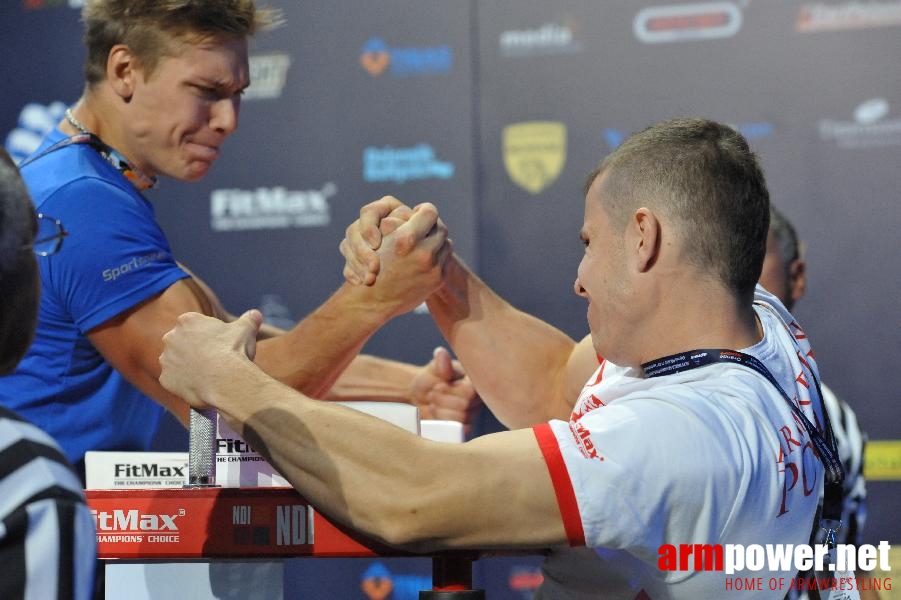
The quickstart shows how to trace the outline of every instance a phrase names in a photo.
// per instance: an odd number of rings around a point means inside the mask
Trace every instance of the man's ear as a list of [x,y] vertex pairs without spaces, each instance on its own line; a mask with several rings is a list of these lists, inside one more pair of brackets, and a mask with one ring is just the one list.
[[633,216],[630,226],[634,243],[633,247],[636,253],[639,272],[646,272],[654,265],[659,255],[661,247],[661,224],[654,212],[643,206],[637,210]]
[[787,291],[791,299],[793,304],[802,298],[806,291],[806,263],[801,257],[792,261],[788,266],[788,274]]
[[106,73],[108,82],[116,94],[126,102],[130,101],[135,89],[140,70],[138,58],[127,45],[117,44],[111,48],[108,56]]

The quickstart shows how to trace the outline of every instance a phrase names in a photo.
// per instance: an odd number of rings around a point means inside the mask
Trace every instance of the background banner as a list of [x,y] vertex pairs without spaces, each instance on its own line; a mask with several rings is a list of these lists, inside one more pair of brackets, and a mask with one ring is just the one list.
[[[409,203],[434,202],[447,222],[458,253],[503,297],[579,339],[587,333],[584,302],[571,292],[581,250],[582,190],[586,174],[630,133],[667,117],[697,115],[728,122],[742,131],[764,163],[773,201],[796,225],[808,256],[808,293],[794,311],[813,341],[825,383],[851,403],[872,440],[899,440],[901,372],[894,364],[901,346],[899,234],[901,227],[901,0],[739,1],[702,2],[549,0],[344,0],[334,3],[270,1],[285,12],[286,26],[258,36],[251,47],[251,85],[242,107],[240,127],[207,178],[192,185],[166,180],[148,194],[177,257],[212,286],[232,313],[259,306],[270,323],[289,327],[323,301],[341,282],[340,238],[362,205],[389,193]],[[0,138],[14,155],[25,156],[82,91],[80,0],[7,0],[0,11],[4,90],[0,97]],[[416,312],[398,318],[373,338],[364,351],[423,364],[442,340],[426,313]],[[901,481],[891,477],[869,481],[869,512],[865,542],[901,541],[901,526],[894,514],[901,496]],[[537,559],[508,558],[478,566],[493,597],[528,598]],[[396,571],[392,559],[360,566],[360,578],[342,578],[351,598],[363,593],[360,582],[385,572],[427,574],[415,559],[404,559]],[[185,450],[188,436],[170,422],[157,440],[158,450]],[[483,413],[475,433],[496,430],[499,424]],[[333,569],[317,563],[316,575]]]

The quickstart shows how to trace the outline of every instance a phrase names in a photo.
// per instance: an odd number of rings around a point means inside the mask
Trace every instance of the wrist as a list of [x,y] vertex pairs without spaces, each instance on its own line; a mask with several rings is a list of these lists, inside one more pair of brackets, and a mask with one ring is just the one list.
[[[426,299],[427,305],[432,315],[441,314],[450,316],[465,310],[467,296],[471,274],[469,270],[455,253],[448,260],[443,274],[441,286]],[[466,315],[458,315],[455,319],[461,317]]]
[[401,301],[381,294],[377,283],[372,286],[357,285],[344,282],[335,294],[334,299],[338,300],[340,307],[337,315],[339,319],[345,319],[352,314],[354,322],[364,330],[373,333],[384,325],[400,312]]
[[219,362],[216,371],[201,377],[197,377],[194,392],[194,398],[223,414],[242,421],[247,415],[243,414],[250,404],[247,400],[255,397],[254,391],[268,378],[247,356],[234,354]]

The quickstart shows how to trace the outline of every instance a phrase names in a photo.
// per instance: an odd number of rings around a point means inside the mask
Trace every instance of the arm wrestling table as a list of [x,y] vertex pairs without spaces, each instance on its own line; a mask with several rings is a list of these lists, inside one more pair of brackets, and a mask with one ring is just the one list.
[[[215,420],[204,422],[200,414],[192,410],[189,468],[189,486],[182,488],[87,489],[85,493],[96,523],[98,557],[111,565],[198,562],[210,564],[237,560],[270,561],[295,557],[346,558],[371,557],[409,557],[414,555],[379,543],[327,519],[290,487],[218,487],[213,485],[216,479],[216,430],[211,428]],[[440,600],[484,599],[484,591],[472,589],[472,563],[477,553],[460,551],[432,555],[432,589],[420,591],[419,599]],[[258,571],[270,581],[260,582],[281,593],[281,584],[274,584],[264,569]],[[257,577],[252,569],[241,572],[240,577]],[[211,567],[208,577],[215,577]]]
[[[181,489],[86,490],[86,495],[95,520],[99,558],[145,562],[167,560],[275,559],[297,557],[338,557],[411,556],[411,554],[376,543],[328,520],[291,488],[229,488],[202,487]],[[442,599],[484,598],[484,592],[472,589],[471,566],[476,554],[469,552],[440,553],[432,557],[433,589],[422,591],[419,598]]]

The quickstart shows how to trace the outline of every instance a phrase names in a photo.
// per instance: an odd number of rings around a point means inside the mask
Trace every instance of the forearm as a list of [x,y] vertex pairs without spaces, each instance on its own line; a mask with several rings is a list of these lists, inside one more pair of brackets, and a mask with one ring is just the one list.
[[[457,548],[538,547],[559,543],[565,538],[550,480],[533,435],[529,430],[505,433],[507,439],[487,436],[466,444],[452,445],[427,441],[385,422],[341,406],[307,398],[266,377],[248,361],[229,368],[227,381],[216,381],[217,390],[200,395],[220,410],[236,431],[278,469],[306,499],[331,518],[387,544],[417,552]],[[254,397],[252,404],[243,399]]]
[[410,392],[412,383],[420,368],[411,364],[362,354],[355,357],[340,375],[325,396],[325,399],[338,401],[359,400],[410,402]]
[[259,340],[255,361],[266,373],[287,385],[314,397],[324,396],[374,332],[391,318],[392,314],[369,301],[367,288],[344,284],[323,304],[289,331],[281,335]]
[[[454,350],[483,400],[503,424],[511,428],[528,426],[554,418],[567,418],[575,400],[569,381],[568,363],[577,345],[569,336],[550,325],[515,308],[501,298],[454,257],[450,262],[444,285],[428,299],[428,306],[436,323]],[[583,383],[590,371],[581,378]]]

